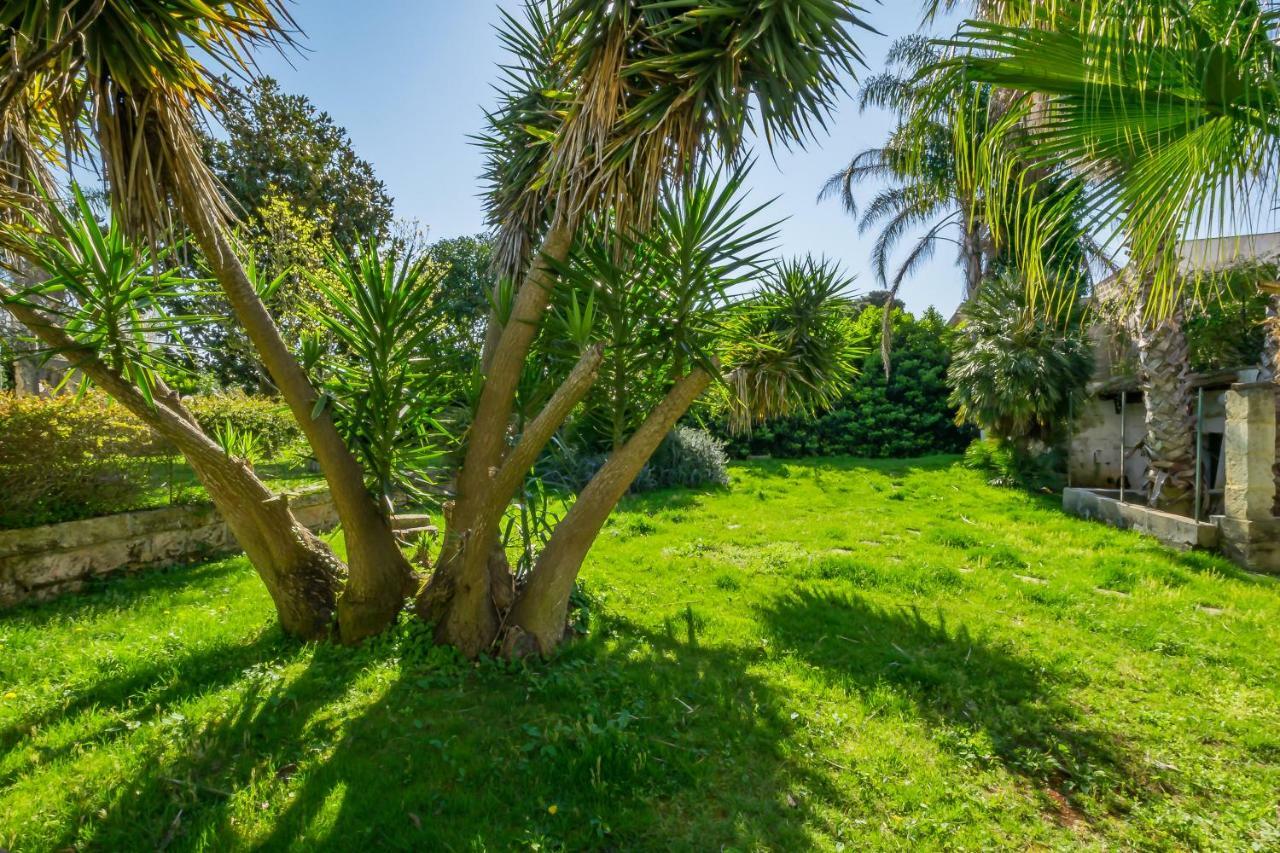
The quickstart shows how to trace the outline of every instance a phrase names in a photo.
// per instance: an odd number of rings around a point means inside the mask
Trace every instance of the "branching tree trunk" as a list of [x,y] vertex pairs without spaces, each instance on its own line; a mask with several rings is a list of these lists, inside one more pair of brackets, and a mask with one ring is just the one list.
[[[161,385],[157,386],[154,405],[149,405],[137,387],[99,359],[92,350],[78,345],[54,321],[33,308],[14,301],[8,309],[47,346],[55,350],[142,421],[175,446],[185,456],[268,589],[285,633],[311,641],[329,636],[335,612],[335,596],[342,566],[327,545],[295,520],[284,497],[272,494],[243,462],[231,458],[201,431],[176,394]],[[0,297],[13,298],[13,292],[0,283]]]
[[[572,409],[570,404],[556,422],[544,421],[550,428],[521,469],[508,469],[506,477],[499,477],[512,419],[517,389],[525,361],[546,312],[555,283],[554,265],[567,257],[573,241],[572,224],[560,219],[544,237],[539,258],[534,262],[517,293],[510,318],[486,358],[485,382],[469,434],[466,454],[458,477],[456,501],[446,518],[445,541],[436,571],[418,595],[417,613],[437,625],[437,640],[456,646],[465,655],[474,656],[493,646],[499,626],[491,589],[490,557],[496,544],[501,517],[531,464]],[[585,385],[579,390],[585,396],[599,363],[598,352]],[[559,396],[561,404],[566,400],[559,391],[547,408],[548,412]],[[578,381],[585,379],[577,369]]]
[[1183,312],[1180,306],[1164,317],[1156,319],[1149,310],[1152,282],[1151,276],[1145,276],[1139,285],[1129,321],[1130,329],[1137,346],[1145,410],[1146,436],[1144,443],[1149,461],[1147,481],[1150,505],[1172,512],[1187,513],[1192,509],[1194,475],[1194,422],[1190,407],[1191,385],[1189,366],[1189,349],[1183,325]]
[[557,647],[564,635],[569,597],[584,560],[605,522],[638,474],[679,419],[712,382],[711,373],[696,367],[679,380],[620,449],[615,451],[579,495],[572,507],[558,525],[536,563],[527,583],[520,592],[508,620],[511,630],[505,642],[505,652],[515,657],[535,653],[547,654]]
[[316,406],[320,397],[299,363],[283,341],[274,322],[247,275],[216,216],[202,204],[189,175],[181,186],[183,216],[197,239],[234,312],[310,444],[329,487],[343,530],[347,549],[348,579],[338,603],[338,621],[342,642],[355,643],[384,630],[396,617],[406,597],[416,589],[416,576],[394,538],[389,519],[380,511],[364,483],[364,472],[339,433],[329,411]]

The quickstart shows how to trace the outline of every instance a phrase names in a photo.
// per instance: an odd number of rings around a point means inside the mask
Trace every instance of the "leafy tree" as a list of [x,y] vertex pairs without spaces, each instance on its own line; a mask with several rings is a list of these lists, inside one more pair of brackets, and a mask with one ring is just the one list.
[[204,158],[245,219],[244,226],[251,231],[272,227],[272,221],[262,213],[281,198],[305,219],[318,219],[326,224],[326,230],[348,250],[369,240],[387,238],[394,213],[393,202],[371,164],[357,155],[346,130],[334,124],[330,115],[317,109],[305,95],[284,93],[275,79],[263,75],[238,88],[228,77],[221,80],[214,112],[226,136],[206,138]]
[[441,352],[455,354],[460,360],[460,366],[468,370],[475,366],[484,340],[484,321],[493,303],[496,281],[492,271],[493,261],[492,241],[487,235],[478,234],[435,241],[426,247],[426,254],[432,261],[446,270],[440,280],[437,307],[441,320],[440,331],[434,338]]
[[957,420],[990,432],[995,437],[1009,442],[1025,455],[1035,442],[1051,446],[1065,437],[1072,415],[1085,399],[1085,388],[1094,371],[1091,345],[1079,325],[1079,314],[1065,318],[1045,317],[1029,300],[1025,284],[1010,273],[985,283],[978,296],[964,307],[962,324],[953,339],[953,355],[949,378],[953,388],[950,401],[957,409]]
[[758,425],[745,435],[731,434],[719,420],[716,427],[729,441],[730,452],[738,456],[769,454],[776,457],[847,455],[869,458],[903,458],[935,453],[954,453],[963,450],[973,433],[955,423],[955,410],[948,402],[949,331],[943,318],[931,308],[918,319],[901,308],[893,310],[893,370],[886,377],[879,344],[882,322],[882,307],[871,304],[856,312],[852,335],[868,348],[858,375],[842,398],[821,411],[777,419]]

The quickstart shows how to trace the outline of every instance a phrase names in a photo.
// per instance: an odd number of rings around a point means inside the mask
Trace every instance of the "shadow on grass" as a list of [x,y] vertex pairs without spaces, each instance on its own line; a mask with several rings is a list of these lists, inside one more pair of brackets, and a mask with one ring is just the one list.
[[[127,735],[131,728],[150,722],[171,706],[231,684],[243,677],[245,669],[297,648],[274,626],[263,631],[257,638],[240,645],[221,644],[178,655],[137,668],[118,678],[106,678],[70,693],[63,702],[20,718],[11,725],[0,730],[0,752],[11,750],[28,737],[28,733],[56,722],[73,722],[82,715],[94,715],[106,708],[116,710],[130,725],[122,725],[119,719],[103,718],[104,729],[90,736],[94,744],[107,743]],[[28,765],[15,767],[0,776],[0,788],[37,766],[57,760],[77,751],[84,739],[54,748],[38,748]]]
[[113,573],[90,580],[81,589],[52,601],[26,603],[0,613],[0,620],[12,620],[32,628],[41,628],[58,619],[88,620],[103,612],[110,613],[133,607],[166,592],[176,593],[240,574],[245,569],[240,557],[206,557],[193,557],[192,562],[165,568]]
[[1055,689],[1055,674],[969,634],[963,626],[949,627],[941,613],[932,621],[915,608],[884,609],[855,596],[802,590],[759,612],[781,647],[820,669],[832,683],[865,694],[887,687],[927,722],[940,747],[985,764],[993,762],[1068,800],[1084,792],[1107,804],[1108,810],[1122,810],[1126,801],[1150,786],[1143,773],[1111,734],[1091,729],[1086,719]]
[[[396,849],[478,849],[540,844],[545,848],[706,847],[798,849],[807,845],[805,806],[785,801],[789,783],[820,796],[829,789],[823,777],[785,757],[782,746],[792,726],[782,698],[748,671],[756,652],[700,645],[693,613],[657,632],[608,616],[605,626],[546,665],[512,667],[494,662],[475,665],[412,638],[377,649],[318,648],[309,667],[288,681],[256,681],[219,717],[191,722],[180,747],[145,756],[143,772],[94,804],[56,845],[195,847],[229,845],[261,802],[270,812],[257,821],[255,848],[349,849],[365,846]],[[686,824],[691,813],[704,823],[701,833]]]

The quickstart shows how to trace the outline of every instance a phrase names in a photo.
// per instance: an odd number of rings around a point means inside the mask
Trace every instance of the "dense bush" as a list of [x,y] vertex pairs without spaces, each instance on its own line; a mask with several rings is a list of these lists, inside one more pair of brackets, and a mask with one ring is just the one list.
[[183,401],[207,435],[216,436],[224,432],[228,425],[237,433],[247,433],[256,437],[259,453],[263,459],[276,459],[285,448],[301,440],[301,430],[285,404],[278,400],[250,395],[237,391],[214,395],[190,396]]
[[933,308],[919,318],[899,309],[894,311],[890,375],[886,380],[881,353],[882,309],[871,304],[861,311],[854,326],[870,347],[860,375],[838,405],[817,415],[791,417],[761,424],[745,436],[730,436],[721,424],[715,430],[726,438],[731,456],[764,455],[787,458],[826,455],[848,455],[877,458],[901,458],[941,452],[959,453],[973,436],[972,431],[954,425],[955,410],[949,406],[946,376],[949,360],[946,322]]
[[1018,444],[1026,451],[1035,443],[1052,446],[1065,439],[1072,413],[1080,410],[1094,369],[1093,347],[1083,330],[1079,310],[1052,313],[1033,303],[1021,278],[1010,273],[985,281],[977,295],[963,308],[963,321],[952,340],[952,362],[949,379],[954,388],[949,401],[957,407],[960,419],[991,434]]
[[148,487],[147,458],[162,450],[149,428],[102,394],[91,393],[81,397],[65,394],[47,398],[0,393],[0,528],[24,527],[88,517],[132,508]]
[[[644,492],[663,488],[682,487],[728,486],[727,457],[724,442],[704,430],[678,425],[664,440],[632,484],[631,492]],[[571,446],[561,445],[538,465],[538,473],[549,486],[575,492],[581,491],[609,457],[605,453],[582,453]]]
[[1001,439],[990,438],[974,440],[964,452],[964,465],[986,476],[990,485],[1033,489],[1057,489],[1061,487],[1065,479],[1062,473],[1064,462],[1061,450],[1036,451],[1018,448],[1015,444]]

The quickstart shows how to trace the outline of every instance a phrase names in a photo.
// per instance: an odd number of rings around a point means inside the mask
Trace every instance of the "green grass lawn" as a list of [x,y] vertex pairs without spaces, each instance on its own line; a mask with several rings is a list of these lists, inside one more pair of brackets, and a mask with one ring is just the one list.
[[534,849],[861,850],[1109,847],[1277,849],[1280,839],[1280,586],[1206,554],[1172,552],[1140,537],[1061,516],[1053,498],[991,488],[947,458],[888,463],[826,460],[738,465],[728,491],[664,493],[631,500],[606,530],[585,571],[590,633],[550,663],[523,667],[460,663],[411,626],[358,651],[297,646],[279,637],[266,594],[239,558],[107,583],[89,595],[0,616],[0,847],[11,849]]

